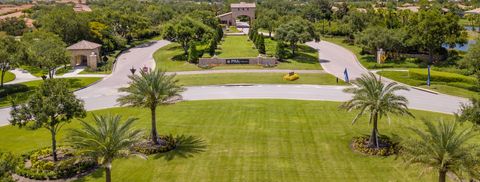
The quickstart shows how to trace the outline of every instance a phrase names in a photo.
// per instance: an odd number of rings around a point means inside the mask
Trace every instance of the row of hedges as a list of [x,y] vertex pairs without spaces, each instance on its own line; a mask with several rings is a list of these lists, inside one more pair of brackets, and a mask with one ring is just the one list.
[[[432,69],[431,74],[431,81],[434,82],[444,82],[448,83],[453,82],[460,82],[475,85],[477,82],[476,78],[462,75],[454,73],[445,72],[433,71]],[[410,78],[412,79],[419,80],[427,80],[428,76],[428,71],[425,69],[409,69]]]

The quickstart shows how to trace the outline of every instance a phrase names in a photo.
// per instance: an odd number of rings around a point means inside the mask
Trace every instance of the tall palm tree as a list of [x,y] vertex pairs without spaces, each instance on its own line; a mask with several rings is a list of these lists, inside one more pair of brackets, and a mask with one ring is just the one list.
[[131,155],[131,148],[133,145],[141,140],[142,130],[134,129],[132,125],[136,119],[132,118],[127,119],[125,122],[121,123],[121,118],[119,115],[111,116],[100,116],[94,115],[94,125],[81,120],[82,129],[72,129],[69,136],[67,139],[72,146],[79,151],[79,153],[96,159],[100,165],[104,167],[106,171],[106,181],[111,182],[111,173],[112,163],[114,159]]
[[130,85],[127,87],[120,88],[119,91],[128,93],[129,94],[118,98],[118,102],[122,105],[130,105],[136,107],[142,107],[149,108],[151,112],[151,138],[155,145],[160,144],[157,131],[156,124],[156,109],[159,104],[164,104],[170,100],[174,97],[180,96],[180,93],[184,91],[184,88],[178,84],[178,80],[175,79],[175,75],[167,75],[166,72],[156,69],[154,70],[146,71],[142,70],[139,75],[130,75],[129,77],[131,80]]
[[402,144],[402,156],[405,160],[406,164],[420,164],[429,169],[437,170],[439,174],[439,182],[445,182],[447,172],[454,173],[458,178],[463,178],[464,174],[477,179],[480,177],[480,167],[479,165],[480,161],[477,154],[480,150],[480,146],[469,142],[477,135],[472,129],[461,129],[456,122],[439,121],[438,124],[433,124],[432,122],[424,120],[427,130],[423,131],[417,128],[409,128],[419,137],[410,137]]
[[379,148],[378,133],[378,120],[384,117],[388,117],[389,113],[403,115],[405,114],[414,117],[409,111],[407,105],[408,101],[405,97],[397,95],[394,92],[401,90],[409,90],[405,86],[401,86],[394,82],[391,82],[385,85],[380,78],[378,78],[372,73],[365,74],[351,83],[356,86],[344,89],[344,92],[353,94],[353,98],[340,106],[348,111],[359,110],[359,112],[353,120],[352,125],[358,120],[358,118],[366,112],[369,112],[369,119],[370,123],[373,123],[373,127],[368,146],[372,148]]

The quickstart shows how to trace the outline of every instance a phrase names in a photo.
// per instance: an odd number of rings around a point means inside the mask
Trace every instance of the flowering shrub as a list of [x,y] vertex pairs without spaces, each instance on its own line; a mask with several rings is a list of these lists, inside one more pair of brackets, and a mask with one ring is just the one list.
[[84,158],[80,158],[74,155],[73,150],[67,147],[59,147],[57,150],[57,154],[60,156],[58,161],[54,162],[52,159],[52,153],[50,148],[46,148],[32,151],[28,153],[22,155],[24,164],[19,166],[15,171],[16,174],[23,177],[31,179],[40,180],[66,179],[85,172],[90,170],[98,166],[94,160]]
[[173,150],[176,146],[176,141],[173,136],[169,135],[170,136],[159,136],[160,140],[164,141],[164,144],[162,145],[156,145],[149,139],[143,140],[145,141],[140,142],[133,147],[133,149],[137,152],[147,155],[158,153],[169,152],[167,151]]
[[392,155],[398,152],[398,147],[397,143],[392,142],[389,138],[385,137],[379,137],[378,140],[379,138],[380,147],[378,148],[372,148],[368,146],[369,136],[363,136],[359,137],[354,137],[351,144],[352,150],[365,154],[369,155],[386,156]]
[[300,78],[298,74],[293,72],[290,72],[290,73],[286,75],[283,77],[285,79],[283,80],[294,81]]

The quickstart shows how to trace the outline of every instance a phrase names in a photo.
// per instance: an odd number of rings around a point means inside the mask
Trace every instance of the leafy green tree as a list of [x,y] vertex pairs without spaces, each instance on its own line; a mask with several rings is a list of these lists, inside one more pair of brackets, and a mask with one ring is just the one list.
[[408,32],[412,37],[411,42],[418,45],[423,49],[428,51],[429,57],[429,64],[434,64],[434,54],[435,50],[441,49],[442,45],[446,43],[453,47],[457,43],[465,43],[465,35],[462,33],[464,28],[459,25],[457,16],[450,13],[443,15],[439,9],[431,8],[433,9],[423,10],[416,14],[415,16],[408,26],[410,31]]
[[79,13],[75,13],[73,9],[69,6],[57,6],[57,7],[41,11],[36,19],[36,23],[39,28],[45,31],[54,33],[61,37],[63,41],[70,45],[84,39],[88,39],[90,35],[89,27],[88,23],[89,21],[87,17],[83,14]]
[[451,172],[461,179],[466,175],[470,176],[471,178],[478,179],[479,176],[480,178],[479,167],[480,160],[477,154],[480,149],[480,146],[470,142],[478,135],[470,129],[463,129],[455,122],[447,122],[442,120],[434,123],[430,121],[424,121],[427,128],[426,132],[416,128],[410,128],[417,137],[408,137],[402,145],[401,155],[405,160],[406,164],[418,164],[428,169],[436,170],[439,175],[439,182],[446,182],[446,173]]
[[262,11],[255,21],[255,23],[259,28],[263,28],[269,31],[269,37],[272,37],[272,33],[278,26],[278,14],[273,10],[264,10],[266,11]]
[[303,9],[303,14],[304,18],[312,22],[316,22],[323,19],[324,20],[330,20],[332,16],[332,6],[331,1],[327,0],[311,0]]
[[15,17],[9,17],[2,20],[0,20],[0,31],[4,31],[9,35],[15,36],[19,36],[23,35],[24,32],[27,31],[27,27],[25,21],[22,19]]
[[295,52],[299,43],[304,43],[308,41],[313,41],[311,40],[319,41],[319,35],[315,33],[315,31],[313,25],[309,22],[303,19],[298,18],[294,19],[293,19],[286,23],[279,26],[276,30],[275,35],[275,39],[281,41],[290,43],[290,47],[292,51],[292,55],[295,56]]
[[200,54],[198,50],[197,51],[197,47],[193,42],[191,46],[189,46],[190,48],[188,52],[188,61],[191,63],[197,63],[199,58],[199,54]]
[[65,81],[56,79],[47,79],[40,86],[29,98],[27,102],[19,106],[15,103],[13,103],[13,108],[11,112],[11,118],[10,123],[15,126],[24,127],[30,127],[34,129],[44,128],[50,131],[52,143],[52,152],[54,161],[57,161],[56,142],[57,142],[56,137],[61,128],[66,124],[71,122],[72,118],[82,118],[86,116],[86,110],[85,112],[83,101],[77,99],[73,93],[67,88],[67,84]]
[[20,43],[10,36],[0,36],[0,69],[1,73],[0,80],[0,87],[4,87],[4,77],[6,72],[11,69],[16,67],[22,61],[25,56],[24,55],[23,49]]
[[188,55],[188,51],[190,46],[193,42],[205,42],[209,38],[213,38],[213,30],[209,27],[201,22],[193,19],[187,16],[170,24],[166,25],[163,33],[163,37],[167,39],[172,41],[179,42],[183,49],[185,55]]
[[392,52],[401,50],[404,46],[403,41],[406,36],[401,29],[389,29],[382,27],[376,26],[372,26],[359,33],[355,34],[355,43],[361,46],[365,50],[371,51],[375,56],[377,51],[381,49],[388,52]]
[[94,115],[94,124],[90,124],[89,122],[81,121],[81,129],[72,129],[68,138],[69,143],[83,155],[95,158],[99,164],[105,168],[106,172],[106,182],[111,182],[111,176],[112,164],[115,159],[129,156],[129,155],[133,154],[132,149],[133,145],[140,141],[142,136],[142,130],[134,129],[133,125],[135,120],[138,119],[130,118],[122,123],[120,115],[110,116],[100,116]]
[[275,56],[277,59],[281,61],[286,58],[286,52],[284,43],[283,43],[279,41],[277,41],[276,45],[276,49]]
[[462,104],[461,107],[460,112],[455,114],[456,118],[461,122],[463,122],[468,121],[473,123],[476,127],[480,126],[480,100],[476,98],[471,98],[470,101],[472,103],[466,104]]
[[350,100],[342,104],[341,107],[349,111],[359,110],[359,112],[355,117],[352,122],[353,125],[365,112],[369,112],[369,122],[373,124],[373,128],[369,140],[368,146],[372,148],[379,148],[378,133],[378,120],[384,117],[388,117],[389,114],[414,116],[408,111],[408,100],[403,96],[395,95],[395,91],[408,90],[408,88],[395,82],[391,82],[386,85],[372,73],[362,75],[352,83],[357,87],[345,88],[344,92],[353,94],[353,98]]
[[151,139],[154,144],[160,144],[156,126],[156,109],[158,105],[166,104],[174,98],[180,96],[180,93],[184,91],[184,88],[178,84],[178,81],[175,77],[175,75],[167,75],[166,72],[157,69],[148,71],[141,70],[140,75],[130,75],[129,77],[131,81],[130,86],[121,88],[118,90],[121,92],[125,92],[128,94],[117,99],[121,105],[130,105],[136,107],[142,107],[149,108],[151,113]]
[[47,71],[49,78],[53,78],[55,71],[58,66],[66,64],[70,62],[70,57],[69,53],[66,49],[66,45],[59,37],[52,33],[43,31],[35,31],[30,33],[26,33],[22,38],[23,46],[24,44],[27,53],[28,59],[28,65],[37,66]]
[[210,56],[214,56],[215,54],[215,52],[217,48],[217,41],[216,39],[212,39],[209,44],[209,46],[208,51]]
[[464,57],[463,66],[467,68],[470,72],[476,75],[477,79],[477,89],[479,89],[480,91],[480,44],[474,44],[469,47],[468,51]]
[[257,48],[259,53],[262,54],[266,54],[265,43],[263,35],[260,35],[258,39],[258,43]]

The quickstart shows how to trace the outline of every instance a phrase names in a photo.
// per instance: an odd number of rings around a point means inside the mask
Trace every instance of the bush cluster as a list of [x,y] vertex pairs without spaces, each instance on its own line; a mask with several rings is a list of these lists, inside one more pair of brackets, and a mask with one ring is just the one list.
[[381,143],[381,147],[377,148],[372,148],[368,147],[369,136],[362,136],[360,137],[354,137],[352,141],[351,146],[353,150],[361,153],[369,155],[384,156],[388,156],[397,153],[398,149],[398,145],[390,140],[388,137],[384,137],[384,136],[377,138],[379,139],[379,143]]
[[77,160],[80,159],[73,155],[73,151],[66,147],[59,147],[57,150],[58,153],[64,155],[64,156],[60,161],[54,162],[46,158],[51,157],[52,153],[50,148],[46,148],[32,151],[22,155],[24,163],[30,162],[30,166],[23,165],[19,165],[15,172],[16,174],[30,179],[41,180],[45,180],[64,179],[72,177],[90,170],[96,167],[97,163],[94,161],[89,159],[85,159]]
[[[477,81],[476,78],[466,76],[458,74],[453,73],[443,72],[433,71],[432,69],[431,74],[431,81],[442,82],[462,82],[470,84],[476,84]],[[410,76],[412,79],[421,80],[427,80],[428,76],[428,73],[426,69],[410,69],[409,72],[410,72]]]
[[29,90],[28,86],[20,84],[13,84],[11,85],[4,85],[4,87],[2,88],[0,88],[0,97],[5,97],[12,94],[16,93],[29,91]]
[[163,145],[154,145],[152,141],[149,139],[147,139],[135,145],[133,148],[135,151],[143,154],[148,155],[159,153],[167,152],[174,149],[176,146],[176,141],[174,137],[170,135],[166,136],[159,136],[160,140],[164,141],[166,143]]

